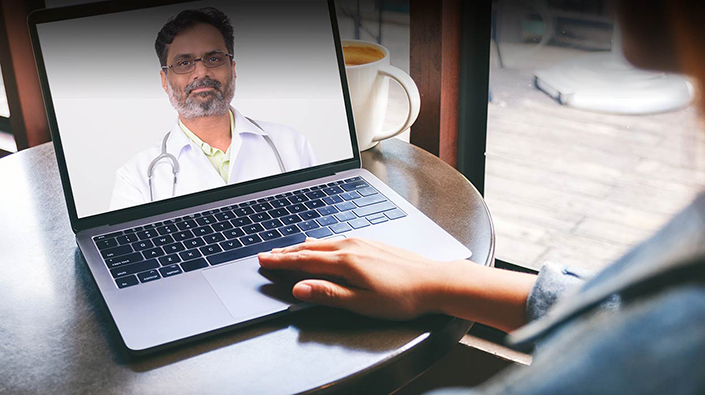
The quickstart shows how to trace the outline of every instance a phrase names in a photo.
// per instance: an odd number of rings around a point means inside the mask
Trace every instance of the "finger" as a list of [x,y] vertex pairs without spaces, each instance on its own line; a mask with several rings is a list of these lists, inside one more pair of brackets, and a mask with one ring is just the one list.
[[308,237],[304,243],[298,244],[293,246],[282,248],[276,248],[272,250],[272,253],[290,253],[305,250],[332,251],[340,248],[339,242],[343,240],[329,240],[325,239],[321,240]]
[[302,250],[297,252],[283,254],[267,253],[261,253],[258,255],[260,266],[265,269],[274,270],[289,270],[302,271],[309,274],[342,277],[347,271],[346,265],[341,265],[339,259],[333,252],[321,251]]
[[361,291],[354,288],[350,288],[327,280],[304,280],[295,285],[292,292],[297,299],[317,304],[353,310],[355,309],[355,305],[359,298],[359,292]]

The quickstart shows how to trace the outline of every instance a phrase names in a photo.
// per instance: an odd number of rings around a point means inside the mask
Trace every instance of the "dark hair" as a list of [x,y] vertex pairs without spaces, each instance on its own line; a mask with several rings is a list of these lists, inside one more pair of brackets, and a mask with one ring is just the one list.
[[200,23],[208,24],[213,26],[219,30],[225,42],[227,50],[230,54],[234,54],[234,37],[233,28],[228,17],[222,12],[212,7],[207,7],[195,10],[186,10],[171,18],[167,21],[157,35],[155,43],[155,50],[160,62],[161,66],[166,66],[168,45],[172,43],[175,37],[180,33]]

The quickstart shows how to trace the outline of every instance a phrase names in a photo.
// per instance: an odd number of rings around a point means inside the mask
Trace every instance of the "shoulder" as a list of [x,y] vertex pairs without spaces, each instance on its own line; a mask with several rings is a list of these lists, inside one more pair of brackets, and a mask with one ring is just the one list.
[[149,165],[161,152],[158,142],[148,148],[141,151],[135,155],[126,162],[118,169],[117,174],[125,178],[144,172],[146,178],[146,172]]
[[307,138],[300,132],[296,129],[288,125],[283,124],[274,122],[255,120],[256,123],[260,125],[265,132],[273,139],[295,141],[307,141]]

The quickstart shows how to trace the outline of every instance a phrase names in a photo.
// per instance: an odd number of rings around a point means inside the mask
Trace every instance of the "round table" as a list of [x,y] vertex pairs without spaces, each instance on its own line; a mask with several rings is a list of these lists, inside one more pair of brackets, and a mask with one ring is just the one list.
[[[175,393],[293,393],[304,392],[387,393],[398,388],[421,373],[447,352],[467,331],[472,323],[445,316],[429,316],[407,322],[392,322],[370,319],[334,309],[319,307],[250,327],[205,338],[151,355],[136,357],[128,354],[77,246],[69,223],[52,144],[46,144],[0,159],[0,219],[0,246],[2,250],[0,288],[0,393]],[[477,263],[491,266],[494,258],[494,233],[491,218],[480,194],[461,174],[431,154],[399,140],[391,139],[362,154],[363,165],[468,247]]]

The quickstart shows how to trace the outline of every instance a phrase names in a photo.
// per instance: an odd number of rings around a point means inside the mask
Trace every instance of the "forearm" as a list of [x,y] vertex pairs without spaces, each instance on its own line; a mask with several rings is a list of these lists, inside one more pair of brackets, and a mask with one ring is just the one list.
[[482,323],[508,332],[526,324],[526,303],[528,296],[536,281],[536,275],[515,272],[480,266],[468,261],[456,261],[448,263],[447,269],[438,271],[438,275],[432,280],[435,284],[431,288],[429,300],[431,305],[430,310]]

